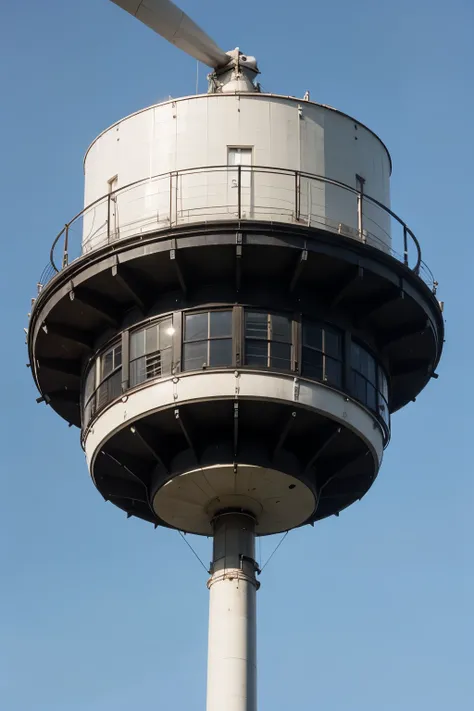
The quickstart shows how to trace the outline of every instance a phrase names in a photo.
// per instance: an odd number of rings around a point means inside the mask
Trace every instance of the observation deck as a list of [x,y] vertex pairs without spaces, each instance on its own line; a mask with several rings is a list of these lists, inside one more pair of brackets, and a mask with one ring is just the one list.
[[[442,349],[443,327],[434,278],[423,261],[419,242],[405,222],[380,202],[346,184],[316,175],[267,166],[223,166],[170,172],[110,191],[75,216],[54,239],[50,261],[40,278],[28,334],[30,361],[41,398],[71,424],[82,428],[82,439],[94,482],[104,496],[129,513],[160,524],[209,535],[208,509],[219,473],[220,495],[228,494],[238,465],[245,491],[235,490],[231,502],[264,485],[265,477],[272,482],[272,501],[284,502],[285,515],[267,510],[259,534],[272,533],[337,513],[367,492],[376,476],[390,433],[390,414],[415,398],[434,374]],[[190,502],[205,478],[211,489],[201,500],[177,506],[173,486],[192,471],[199,472],[186,480]],[[328,215],[325,193],[334,201],[340,192],[343,204],[354,206],[341,223]],[[263,490],[257,504],[269,498]]]

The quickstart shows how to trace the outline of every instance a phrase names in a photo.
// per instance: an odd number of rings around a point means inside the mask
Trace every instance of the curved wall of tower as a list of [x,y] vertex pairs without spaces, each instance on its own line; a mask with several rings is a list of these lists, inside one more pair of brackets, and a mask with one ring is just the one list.
[[[368,197],[389,208],[391,160],[386,147],[372,132],[352,118],[331,108],[298,99],[263,93],[202,95],[167,101],[143,110],[121,120],[105,131],[92,143],[85,157],[85,211],[83,221],[83,253],[115,240],[174,226],[213,221],[244,219],[294,223],[318,227],[366,242],[385,251],[390,250],[390,216]],[[367,199],[363,200],[363,230],[357,192],[362,190]]]

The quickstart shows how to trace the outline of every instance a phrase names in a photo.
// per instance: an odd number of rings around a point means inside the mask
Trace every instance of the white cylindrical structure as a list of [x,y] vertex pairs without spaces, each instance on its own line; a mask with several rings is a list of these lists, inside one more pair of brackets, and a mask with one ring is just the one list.
[[83,253],[135,235],[195,223],[241,219],[290,223],[316,227],[364,241],[385,251],[391,247],[391,221],[388,213],[367,198],[364,202],[362,230],[356,195],[363,183],[363,193],[389,208],[391,162],[387,149],[377,136],[356,120],[332,108],[291,97],[249,92],[240,94],[210,94],[181,98],[155,105],[124,118],[100,134],[91,145],[85,157],[85,206],[82,247]]
[[208,667],[207,694],[207,711],[257,711],[256,626],[256,594],[259,584],[256,579],[255,546],[255,519],[248,514],[231,512],[218,515],[214,521],[214,542],[212,572],[208,585],[210,592]]

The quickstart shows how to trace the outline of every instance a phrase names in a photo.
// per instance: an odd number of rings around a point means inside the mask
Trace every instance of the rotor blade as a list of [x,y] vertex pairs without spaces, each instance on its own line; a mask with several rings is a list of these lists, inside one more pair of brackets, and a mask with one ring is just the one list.
[[131,14],[147,26],[159,34],[177,47],[208,66],[215,68],[226,65],[230,61],[230,57],[214,43],[212,39],[202,30],[179,8],[169,0],[111,0],[117,5]]

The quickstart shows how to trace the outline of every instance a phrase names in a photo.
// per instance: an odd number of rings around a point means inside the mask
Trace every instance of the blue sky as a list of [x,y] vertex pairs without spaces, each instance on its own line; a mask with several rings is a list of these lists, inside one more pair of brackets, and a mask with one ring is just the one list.
[[[438,380],[393,420],[392,440],[379,477],[368,497],[339,517],[290,534],[263,574],[259,600],[259,711],[319,708],[329,711],[463,711],[473,707],[473,558],[472,548],[474,492],[470,452],[473,392],[468,367],[474,345],[469,301],[473,259],[473,51],[474,5],[471,0],[400,0],[396,2],[335,0],[329,3],[295,0],[290,4],[261,0],[250,5],[187,0],[181,4],[225,49],[238,46],[259,58],[264,90],[301,96],[310,88],[312,99],[341,108],[369,126],[387,143],[393,157],[392,205],[419,236],[426,260],[440,283],[439,298],[445,301],[447,342]],[[44,405],[35,404],[36,391],[27,369],[23,330],[37,279],[47,261],[52,238],[82,204],[82,157],[90,141],[106,126],[130,112],[168,96],[194,93],[196,64],[105,0],[3,2],[0,11],[1,160],[0,185],[3,254],[1,284],[4,312],[2,361],[3,399],[1,462],[0,708],[4,711],[122,711],[147,707],[177,711],[204,708],[207,634],[207,577],[176,532],[158,531],[104,503],[91,485],[77,434]],[[193,540],[205,562],[211,556],[208,541]],[[263,561],[279,539],[262,542]]]

